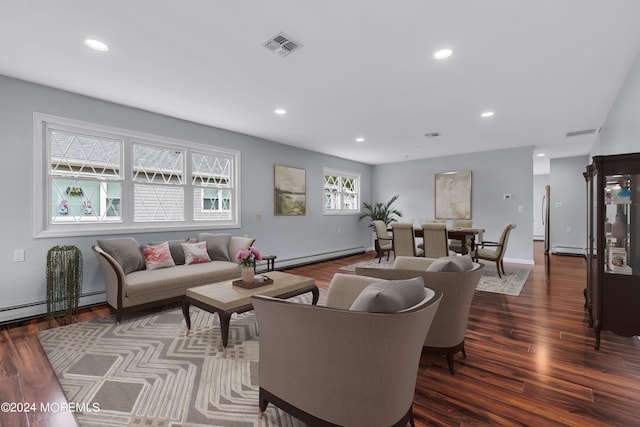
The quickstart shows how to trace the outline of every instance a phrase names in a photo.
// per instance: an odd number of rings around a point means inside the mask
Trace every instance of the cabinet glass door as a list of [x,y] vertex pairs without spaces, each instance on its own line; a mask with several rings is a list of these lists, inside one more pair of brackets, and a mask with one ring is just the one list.
[[[605,177],[605,213],[604,217],[605,243],[604,271],[607,273],[631,275],[640,273],[638,263],[634,261],[634,249],[631,244],[631,237],[635,231],[635,224],[640,225],[636,220],[638,210],[634,205],[633,194],[635,185],[638,181],[638,175],[612,175]],[[640,201],[635,200],[636,205]]]

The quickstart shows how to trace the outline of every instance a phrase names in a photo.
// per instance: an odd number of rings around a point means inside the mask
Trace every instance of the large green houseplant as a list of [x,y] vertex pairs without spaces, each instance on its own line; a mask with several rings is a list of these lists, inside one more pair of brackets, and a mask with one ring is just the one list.
[[[392,207],[393,203],[398,199],[399,195],[396,194],[386,202],[378,202],[374,204],[370,204],[362,201],[363,211],[359,216],[359,220],[370,217],[371,221],[377,220],[381,220],[387,225],[396,220],[395,216],[402,217],[402,212]],[[373,228],[373,224],[369,225]]]

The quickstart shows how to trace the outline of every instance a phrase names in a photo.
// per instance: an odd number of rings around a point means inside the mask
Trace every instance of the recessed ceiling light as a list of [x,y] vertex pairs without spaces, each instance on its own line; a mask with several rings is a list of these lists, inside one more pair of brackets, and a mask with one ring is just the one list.
[[84,42],[85,45],[95,50],[102,51],[107,51],[111,48],[105,43],[98,40],[92,39],[86,39]]
[[536,154],[536,157],[543,157],[546,155],[543,153],[540,153]]
[[433,56],[435,59],[440,60],[448,58],[451,56],[452,56],[453,51],[450,49],[443,49],[436,51]]
[[359,137],[354,140],[357,142],[364,142],[365,140],[365,138],[361,137]]
[[486,118],[491,117],[495,114],[494,113],[493,111],[486,111],[481,114],[481,117]]
[[286,115],[287,113],[288,112],[284,109],[275,109],[274,112],[275,114],[280,115]]

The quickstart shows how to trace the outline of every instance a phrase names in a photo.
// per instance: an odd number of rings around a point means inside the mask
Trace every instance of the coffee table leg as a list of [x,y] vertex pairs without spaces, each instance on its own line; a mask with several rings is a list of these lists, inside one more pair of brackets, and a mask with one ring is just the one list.
[[224,312],[220,311],[218,313],[220,317],[221,331],[223,346],[223,354],[226,358],[226,351],[228,343],[230,323],[231,318],[232,314],[231,312]]
[[312,294],[312,305],[317,305],[317,303],[319,299],[319,289],[316,287],[311,290]]
[[190,302],[189,301],[185,299],[182,304],[182,309],[183,315],[185,319],[187,328],[186,335],[188,336],[190,330],[191,324],[190,314],[189,310],[190,306]]

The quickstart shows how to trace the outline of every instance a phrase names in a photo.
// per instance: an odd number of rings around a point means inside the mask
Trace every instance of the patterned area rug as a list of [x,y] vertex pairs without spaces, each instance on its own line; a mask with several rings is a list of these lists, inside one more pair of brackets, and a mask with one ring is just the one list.
[[[515,296],[520,295],[531,270],[526,268],[505,267],[505,274],[501,278],[498,276],[495,264],[485,264],[484,272],[476,289],[481,291],[497,293]],[[356,267],[383,268],[392,268],[393,258],[388,263],[384,257],[379,264],[377,258],[369,261],[365,261],[341,267],[342,270],[351,271],[355,271]]]
[[[258,343],[257,322],[253,311],[234,316],[231,320],[227,358],[223,358],[218,317],[197,308],[191,307],[192,329],[187,337],[181,308],[171,308],[145,315],[129,315],[119,326],[109,317],[38,332],[38,337],[69,402],[73,402],[78,409],[88,409],[76,414],[80,426],[147,426],[152,427],[193,426],[304,426],[304,424],[270,404],[263,418],[258,419]],[[310,303],[312,296],[305,294],[291,300]],[[324,302],[326,295],[321,289],[320,304]]]

